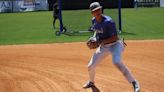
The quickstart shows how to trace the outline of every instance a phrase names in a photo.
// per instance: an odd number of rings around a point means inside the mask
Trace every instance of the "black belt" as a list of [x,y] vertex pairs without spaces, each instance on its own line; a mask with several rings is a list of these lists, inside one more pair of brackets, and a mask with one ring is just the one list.
[[118,40],[115,41],[107,43],[102,43],[105,45],[117,42]]

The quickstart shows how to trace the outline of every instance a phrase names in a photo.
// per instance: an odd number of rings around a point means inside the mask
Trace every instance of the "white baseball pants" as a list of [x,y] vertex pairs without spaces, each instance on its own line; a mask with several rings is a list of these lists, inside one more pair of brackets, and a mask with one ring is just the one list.
[[112,60],[114,65],[121,71],[124,76],[130,83],[134,81],[135,79],[129,70],[122,62],[121,56],[122,52],[124,49],[124,47],[121,41],[117,41],[117,42],[111,44],[103,45],[99,46],[96,51],[93,55],[88,65],[89,78],[90,80],[88,81],[94,82],[95,76],[95,69],[96,67],[102,60],[103,59],[108,55],[111,54],[112,56]]

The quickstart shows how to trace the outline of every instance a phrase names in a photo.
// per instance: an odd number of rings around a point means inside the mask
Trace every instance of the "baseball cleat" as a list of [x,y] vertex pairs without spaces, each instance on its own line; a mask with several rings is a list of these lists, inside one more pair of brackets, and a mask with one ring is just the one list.
[[140,92],[140,87],[138,82],[137,81],[133,81],[135,82],[132,82],[134,90],[134,92]]
[[95,86],[93,82],[87,82],[87,83],[83,85],[84,90],[85,89],[87,88],[94,87]]

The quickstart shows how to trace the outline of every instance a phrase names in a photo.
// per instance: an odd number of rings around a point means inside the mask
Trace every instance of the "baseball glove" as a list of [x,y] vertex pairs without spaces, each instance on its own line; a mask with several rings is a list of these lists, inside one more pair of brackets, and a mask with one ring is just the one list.
[[99,47],[100,43],[96,40],[96,37],[93,37],[89,38],[89,39],[86,44],[87,44],[88,48],[93,49],[97,49],[95,48]]

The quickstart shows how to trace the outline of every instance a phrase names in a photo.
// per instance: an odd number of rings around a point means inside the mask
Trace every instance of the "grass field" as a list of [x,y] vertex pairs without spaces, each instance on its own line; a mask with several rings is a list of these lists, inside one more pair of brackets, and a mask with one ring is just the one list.
[[164,8],[141,8],[137,9],[123,9],[123,21],[122,19],[123,27],[123,31],[127,33],[128,34],[124,34],[124,37],[127,39],[163,39],[164,37]]
[[[42,11],[44,12],[37,12],[17,13],[12,13],[0,14],[0,45],[13,44],[30,44],[45,43],[66,42],[70,42],[85,41],[87,40],[89,35],[68,36],[67,35],[55,36],[54,33],[52,25],[52,12],[46,11]],[[122,9],[122,15],[123,31],[122,36],[126,39],[164,39],[164,12],[164,8],[139,8],[137,9]],[[67,17],[63,18],[64,20],[69,22],[70,21],[70,25],[76,27],[80,29],[86,29],[87,26],[89,26],[91,16],[89,11],[87,10],[76,10],[77,17],[71,15],[76,11],[64,11],[63,13],[63,17],[65,16]],[[71,24],[73,20],[84,21],[85,21],[85,23],[81,23],[81,22],[75,24]],[[111,14],[110,10],[105,10],[106,15],[111,15]],[[72,18],[72,21],[70,19]]]

